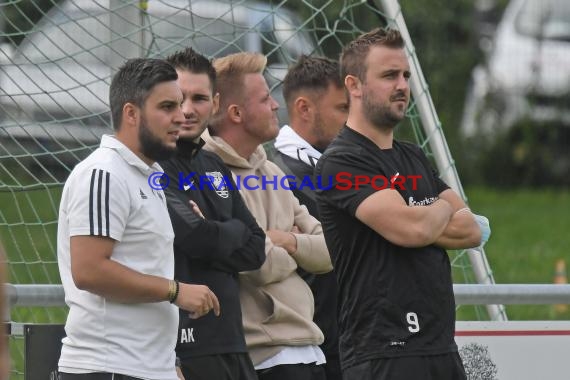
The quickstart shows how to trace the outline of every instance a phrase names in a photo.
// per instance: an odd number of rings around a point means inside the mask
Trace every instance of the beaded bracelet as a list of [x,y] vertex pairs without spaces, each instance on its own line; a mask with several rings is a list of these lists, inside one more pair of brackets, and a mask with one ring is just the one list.
[[171,280],[169,286],[169,294],[168,292],[169,297],[169,301],[170,303],[174,303],[176,300],[178,296],[179,292],[179,282],[176,280]]

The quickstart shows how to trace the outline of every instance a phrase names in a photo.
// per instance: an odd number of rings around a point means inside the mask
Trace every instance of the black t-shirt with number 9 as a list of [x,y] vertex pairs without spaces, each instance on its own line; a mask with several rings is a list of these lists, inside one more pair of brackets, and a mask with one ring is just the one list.
[[[377,358],[439,354],[458,351],[454,341],[455,321],[455,308],[449,259],[444,249],[432,245],[420,248],[405,248],[391,243],[355,217],[356,210],[362,201],[379,190],[392,187],[399,192],[409,206],[426,206],[436,201],[439,194],[449,188],[436,174],[420,148],[413,144],[394,141],[392,149],[381,149],[366,137],[346,126],[318,161],[315,174],[323,178],[322,182],[331,185],[317,190],[317,200],[327,245],[332,257],[339,285],[339,316],[340,346],[342,367],[347,368],[362,362]],[[393,215],[382,215],[384,219]]]

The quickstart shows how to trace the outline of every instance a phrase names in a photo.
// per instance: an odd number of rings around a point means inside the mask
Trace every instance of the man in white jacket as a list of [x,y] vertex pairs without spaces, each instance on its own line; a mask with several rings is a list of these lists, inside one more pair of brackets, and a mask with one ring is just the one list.
[[240,297],[247,346],[260,380],[273,379],[320,380],[325,378],[322,366],[326,359],[319,346],[323,341],[323,334],[313,321],[314,301],[311,290],[296,272],[298,266],[311,273],[323,273],[331,270],[332,266],[320,224],[282,183],[286,175],[274,164],[268,160],[262,144],[275,138],[279,130],[276,112],[279,106],[271,96],[268,86],[262,74],[266,64],[266,56],[253,53],[238,53],[215,60],[214,64],[217,74],[217,89],[220,94],[220,111],[214,116],[209,130],[211,137],[206,137],[206,148],[218,154],[232,171],[245,202],[260,226],[266,233],[266,260],[263,266],[258,270],[245,273],[240,276]]
[[[296,183],[303,183],[304,178],[311,178],[314,184],[319,184],[314,175],[314,169],[319,158],[344,125],[348,115],[348,97],[342,81],[338,62],[327,58],[302,56],[289,70],[283,82],[283,92],[287,108],[290,124],[281,128],[274,144],[277,151],[271,159],[287,174],[294,176]],[[338,289],[334,272],[316,276],[298,269],[298,272],[311,288],[315,298],[315,311],[314,320],[324,334],[325,340],[321,347],[326,357],[325,369],[327,380],[342,380],[339,358],[338,337],[337,306]],[[316,202],[316,193],[308,185],[292,189],[294,194],[313,216],[320,220]],[[320,184],[329,185],[323,179]]]
[[177,306],[197,318],[214,311],[219,316],[220,306],[217,297],[207,286],[174,281],[174,234],[167,208],[164,192],[152,184],[151,177],[164,171],[157,161],[168,158],[175,150],[179,130],[184,118],[180,105],[183,99],[177,80],[176,70],[167,62],[157,59],[136,58],[127,61],[116,73],[110,85],[109,98],[115,135],[103,135],[100,147],[74,168],[64,186],[59,211],[57,242],[58,267],[69,309],[58,367],[60,380],[116,380],[121,379],[176,380],[175,358],[178,318]]

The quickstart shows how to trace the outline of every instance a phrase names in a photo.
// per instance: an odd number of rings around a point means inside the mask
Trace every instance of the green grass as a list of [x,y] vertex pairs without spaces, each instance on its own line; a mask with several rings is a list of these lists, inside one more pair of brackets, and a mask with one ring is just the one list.
[[[55,251],[56,247],[57,210],[61,193],[61,186],[47,186],[24,183],[20,186],[14,185],[0,189],[0,203],[2,207],[0,211],[0,238],[7,254],[9,264],[8,273],[10,282],[18,284],[37,284],[60,283]],[[68,311],[63,307],[19,307],[11,310],[11,320],[18,323],[64,323]],[[22,336],[12,336],[9,340],[10,354],[12,362],[11,380],[20,380],[24,378],[24,341]],[[2,182],[7,178],[2,176]]]
[[22,284],[60,283],[56,260],[57,209],[61,195],[61,186],[45,187],[38,186],[34,188],[6,191],[0,191],[0,202],[2,206],[0,213],[0,237],[8,257],[10,280],[15,283]]
[[[557,189],[545,190],[531,190],[525,189],[505,191],[500,191],[481,188],[471,188],[466,190],[470,207],[476,213],[489,217],[492,233],[491,238],[484,248],[497,283],[514,284],[524,283],[541,284],[553,283],[556,261],[564,258],[570,271],[570,191]],[[555,313],[553,305],[507,305],[507,314],[510,320],[531,320],[570,319],[570,305],[566,313]],[[462,320],[466,313],[460,311],[458,315]]]

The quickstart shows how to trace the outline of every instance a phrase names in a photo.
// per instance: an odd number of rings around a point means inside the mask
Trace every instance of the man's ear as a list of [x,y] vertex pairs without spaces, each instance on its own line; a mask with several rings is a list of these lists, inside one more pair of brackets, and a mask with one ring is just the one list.
[[214,115],[218,112],[219,108],[219,103],[220,95],[218,91],[213,97],[213,102],[212,115]]
[[122,120],[122,124],[126,126],[134,126],[138,124],[140,117],[140,108],[132,103],[128,102],[123,105]]
[[231,121],[235,123],[241,123],[243,120],[244,113],[240,106],[236,104],[232,104],[228,106],[227,110],[228,116]]
[[312,109],[312,103],[308,98],[303,96],[300,96],[295,99],[294,104],[294,108],[296,112],[301,118],[306,119],[309,117]]
[[351,97],[360,97],[362,93],[362,83],[359,78],[353,75],[347,75],[344,80],[345,86],[348,92]]

